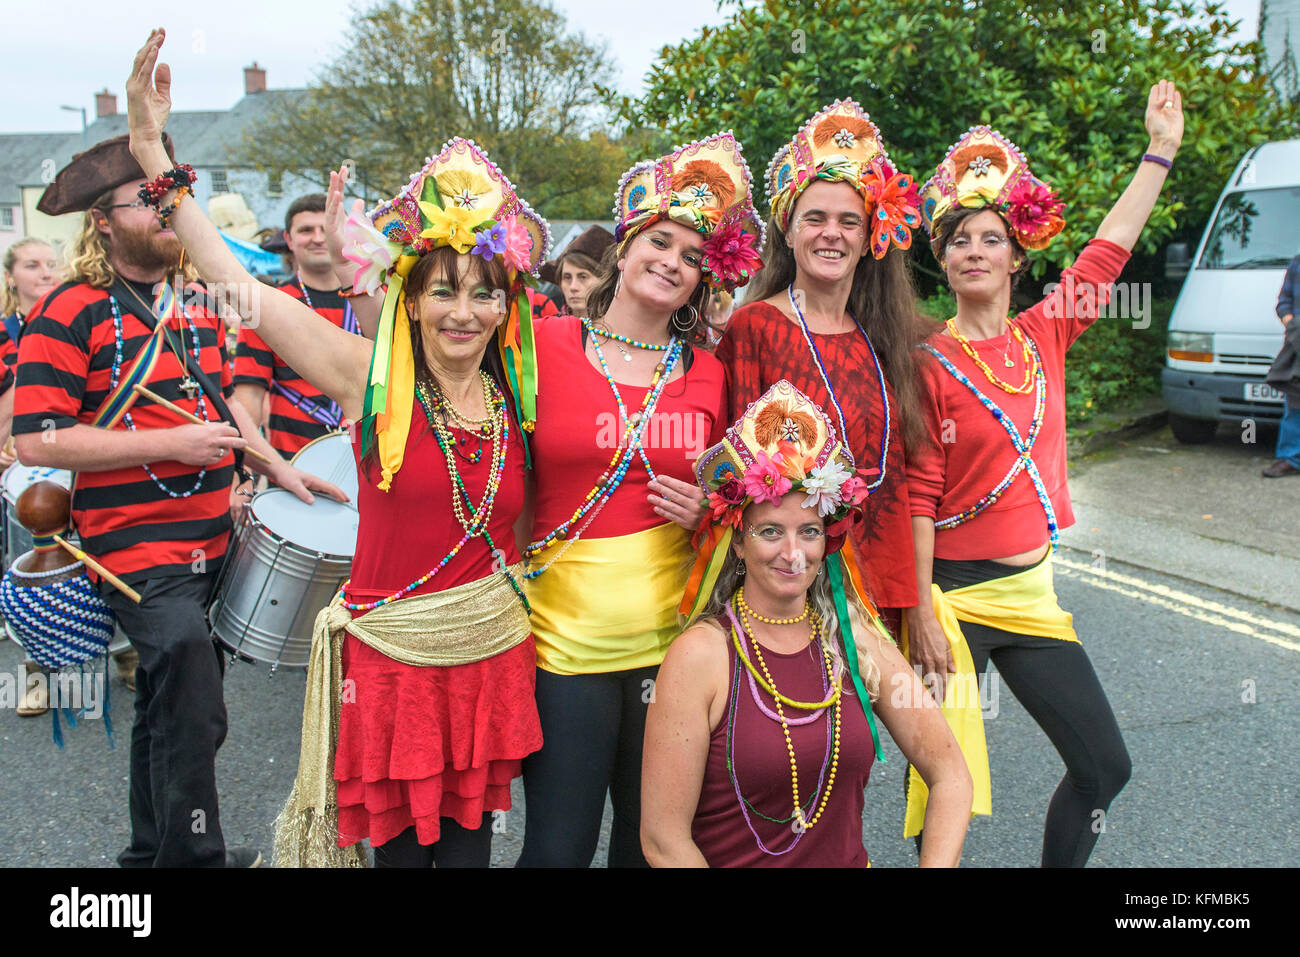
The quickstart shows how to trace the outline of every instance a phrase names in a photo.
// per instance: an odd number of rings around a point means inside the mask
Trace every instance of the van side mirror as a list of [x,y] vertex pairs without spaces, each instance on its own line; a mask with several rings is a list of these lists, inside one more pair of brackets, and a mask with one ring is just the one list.
[[1166,247],[1165,276],[1167,280],[1181,280],[1185,278],[1190,270],[1191,258],[1189,243],[1173,243]]

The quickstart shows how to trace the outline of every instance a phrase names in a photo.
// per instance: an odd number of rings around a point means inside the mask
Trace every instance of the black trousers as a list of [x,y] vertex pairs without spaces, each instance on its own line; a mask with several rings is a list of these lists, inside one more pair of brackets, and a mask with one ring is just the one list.
[[[1131,762],[1108,699],[1081,644],[1038,636],[1030,636],[963,621],[961,625],[982,691],[988,662],[992,660],[1005,684],[1048,737],[1067,767],[1049,805],[1044,828],[1041,863],[1043,867],[1084,867],[1105,824],[1106,811],[1131,776]],[[943,591],[1017,573],[1020,568],[989,561],[958,562],[935,559],[933,578]]]
[[374,847],[375,868],[486,868],[490,866],[492,831],[492,814],[484,814],[478,829],[467,829],[453,819],[445,817],[440,820],[440,838],[436,843],[429,845],[419,844],[414,827],[410,827],[385,843]]
[[526,810],[524,847],[517,867],[590,867],[597,847],[606,794],[610,794],[614,812],[608,858],[608,867],[647,867],[640,845],[641,766],[646,715],[658,666],[605,674],[557,675],[538,668],[536,698],[543,735],[543,748],[522,760]]
[[213,573],[153,578],[134,586],[143,598],[138,605],[105,582],[100,589],[139,656],[136,678],[135,716],[131,736],[130,787],[131,844],[117,857],[121,867],[225,867],[225,846],[220,825],[214,758],[227,733],[227,715],[223,698],[223,657],[211,639],[204,612],[217,575]]

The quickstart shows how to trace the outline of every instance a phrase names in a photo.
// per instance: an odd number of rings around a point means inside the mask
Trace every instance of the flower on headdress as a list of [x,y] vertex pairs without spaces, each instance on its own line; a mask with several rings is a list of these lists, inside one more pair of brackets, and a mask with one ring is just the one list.
[[476,238],[472,227],[483,220],[469,210],[453,205],[448,208],[443,208],[429,202],[419,201],[418,205],[431,225],[420,233],[420,237],[434,240],[436,245],[444,244],[452,246],[460,253],[468,252],[475,246]]
[[344,227],[344,234],[350,241],[343,246],[342,252],[345,257],[358,265],[353,282],[353,292],[359,294],[363,292],[372,296],[379,289],[388,270],[392,268],[403,245],[389,240],[373,226],[368,217],[354,212],[349,215]]
[[1064,221],[1060,214],[1065,208],[1055,193],[1045,184],[1028,177],[1021,179],[1012,190],[1006,201],[1007,216],[1011,226],[1025,248],[1041,248],[1064,227]]
[[755,463],[746,472],[744,480],[745,490],[755,503],[768,502],[779,504],[783,495],[791,489],[792,482],[782,474],[780,468],[783,457],[779,452],[770,457],[761,450],[755,453]]
[[504,258],[507,264],[518,272],[525,272],[529,271],[533,239],[526,227],[515,216],[506,216],[499,221],[505,233]]
[[834,141],[840,148],[847,149],[852,148],[855,144],[856,138],[852,131],[845,128],[840,128],[832,137]]
[[912,230],[920,225],[920,198],[917,184],[909,175],[896,173],[887,162],[881,161],[870,165],[863,175],[862,184],[869,219],[873,254],[876,259],[883,258],[891,244],[904,250],[910,247]]
[[743,503],[748,494],[742,481],[736,478],[734,474],[717,486],[714,491],[723,501],[730,505],[738,505]]
[[988,175],[992,167],[991,159],[987,156],[981,155],[972,159],[967,170],[977,177],[982,177]]
[[[737,529],[741,527],[743,516],[743,509],[736,503],[729,502],[720,491],[709,492],[708,499],[708,505],[711,511],[713,523],[727,525]],[[741,501],[743,502],[743,493]]]
[[491,260],[495,255],[503,254],[506,250],[506,231],[500,223],[493,225],[489,228],[480,230],[475,233],[476,244],[472,254],[480,256],[486,260]]
[[745,233],[740,223],[733,223],[718,229],[702,244],[705,256],[701,267],[726,285],[735,285],[762,267],[762,260],[754,246],[754,235]]
[[869,494],[867,485],[860,476],[854,475],[843,482],[840,489],[841,500],[848,505],[854,507],[858,506],[865,502]]
[[824,518],[834,512],[842,502],[842,488],[851,476],[849,469],[842,464],[833,460],[824,465],[812,469],[802,483],[802,490],[806,496],[802,504],[806,508],[816,508],[819,515]]
[[781,460],[781,473],[793,481],[802,481],[814,465],[816,459],[811,456],[800,455],[794,444],[786,440],[780,440],[777,445]]

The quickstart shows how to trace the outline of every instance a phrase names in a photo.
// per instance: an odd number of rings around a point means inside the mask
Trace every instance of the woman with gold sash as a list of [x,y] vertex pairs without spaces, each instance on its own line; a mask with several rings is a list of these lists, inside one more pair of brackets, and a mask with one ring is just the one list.
[[[922,367],[929,439],[908,461],[920,604],[906,619],[910,661],[937,679],[936,691],[970,765],[975,784],[975,813],[992,813],[978,688],[988,661],[1049,737],[1067,766],[1046,813],[1041,865],[1083,867],[1093,849],[1107,810],[1131,774],[1130,759],[1105,693],[1053,588],[1050,555],[1061,529],[1073,523],[1066,476],[1064,363],[1067,350],[1095,320],[1157,200],[1184,132],[1180,96],[1170,82],[1151,87],[1144,121],[1151,142],[1126,190],[1100,224],[1096,235],[1046,298],[1009,320],[1011,293],[1026,264],[1026,249],[1043,249],[1063,227],[1063,206],[1049,187],[1031,174],[1024,154],[994,129],[973,126],[951,149],[924,190],[923,214],[934,252],[957,299],[956,315],[925,342]],[[910,779],[906,834],[919,833],[926,789],[913,773]]]
[[761,867],[869,867],[863,839],[864,790],[880,745],[875,716],[884,722],[906,757],[915,760],[934,790],[926,818],[931,833],[921,865],[957,867],[971,806],[971,783],[958,747],[940,713],[875,616],[871,616],[845,581],[840,547],[867,499],[871,473],[858,473],[829,416],[784,379],[768,389],[695,465],[696,479],[711,505],[710,549],[701,549],[692,581],[701,583],[690,613],[700,619],[674,642],[665,659],[647,723],[642,830],[647,855],[655,866]]
[[537,322],[537,430],[531,442],[537,496],[526,586],[538,650],[537,702],[544,733],[543,749],[525,761],[526,829],[520,866],[588,866],[596,850],[607,791],[615,808],[608,863],[612,866],[645,866],[639,842],[641,761],[645,714],[664,653],[679,630],[676,612],[691,559],[691,534],[703,513],[689,466],[726,426],[723,368],[704,348],[702,313],[710,289],[741,286],[759,263],[754,247],[762,232],[751,201],[749,172],[733,135],[725,132],[631,168],[622,179],[616,197],[616,266],[586,298],[586,316],[553,316]]
[[[546,258],[549,230],[477,145],[458,137],[439,150],[397,195],[365,217],[353,216],[351,254],[359,263],[353,293],[385,289],[375,342],[342,331],[284,293],[262,287],[238,265],[198,204],[172,189],[161,198],[177,233],[205,279],[261,290],[251,316],[266,343],[360,424],[353,444],[361,474],[357,544],[350,581],[317,619],[308,676],[297,781],[275,829],[278,866],[365,866],[361,840],[369,839],[380,867],[488,866],[491,847],[491,813],[510,808],[510,786],[523,758],[542,744],[533,694],[536,664],[513,527],[524,506],[525,453],[518,405],[523,371],[531,365],[528,307],[520,278]],[[132,151],[151,178],[170,166],[159,137],[170,108],[167,66],[154,70],[163,35],[157,30],[139,53],[128,85]]]

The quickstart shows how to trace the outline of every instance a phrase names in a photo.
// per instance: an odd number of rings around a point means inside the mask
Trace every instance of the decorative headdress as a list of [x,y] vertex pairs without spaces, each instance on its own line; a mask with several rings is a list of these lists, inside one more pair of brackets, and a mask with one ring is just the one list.
[[511,284],[508,317],[498,330],[497,339],[519,423],[530,432],[536,415],[536,367],[531,311],[521,274],[534,272],[546,256],[550,242],[549,225],[522,200],[504,174],[473,141],[454,137],[419,170],[396,196],[362,217],[350,216],[345,228],[350,240],[343,253],[358,264],[353,291],[374,295],[386,279],[387,285],[368,377],[362,425],[375,416],[374,429],[363,429],[362,454],[377,441],[383,475],[378,487],[386,492],[402,463],[414,403],[414,363],[408,323],[395,321],[405,310],[404,280],[421,256],[442,245],[489,259],[501,256]]
[[630,238],[654,222],[666,219],[685,225],[706,237],[702,269],[709,287],[731,291],[746,284],[762,264],[758,251],[764,240],[764,226],[753,204],[750,173],[733,133],[728,131],[677,148],[665,157],[636,164],[622,176],[614,199],[615,237],[620,241]]
[[752,503],[779,503],[786,494],[803,495],[803,507],[812,509],[829,523],[825,563],[851,675],[880,753],[868,695],[862,683],[846,599],[846,577],[874,618],[875,614],[862,589],[854,567],[839,550],[851,525],[860,518],[869,492],[863,477],[875,472],[855,471],[853,457],[824,412],[787,380],[781,379],[746,409],[744,415],[727,429],[721,442],[705,451],[694,463],[695,478],[707,497],[708,510],[694,538],[697,560],[690,574],[679,611],[688,623],[695,620],[707,605],[731,545],[733,532],[741,528],[743,511]]
[[782,230],[788,229],[790,216],[799,195],[816,180],[848,183],[862,196],[870,229],[872,254],[877,260],[884,257],[891,245],[903,250],[910,248],[912,233],[920,224],[920,200],[914,179],[895,170],[883,145],[878,128],[854,100],[838,100],[813,116],[773,158],[765,176],[772,213]]
[[[937,222],[955,208],[992,208],[1003,216],[1013,237],[1026,249],[1044,249],[1064,226],[1064,207],[1057,195],[1047,184],[1033,176],[1024,155],[1012,142],[988,126],[976,126],[970,128],[949,150],[933,176],[923,187],[922,217],[926,228],[934,237]],[[937,259],[941,253],[932,237],[931,246]]]

